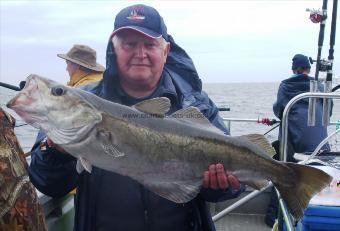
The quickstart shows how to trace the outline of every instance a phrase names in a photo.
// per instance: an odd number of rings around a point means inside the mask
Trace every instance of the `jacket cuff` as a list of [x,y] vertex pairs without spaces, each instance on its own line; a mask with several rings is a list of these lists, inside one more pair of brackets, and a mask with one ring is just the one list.
[[230,187],[226,189],[218,189],[202,188],[200,193],[202,198],[207,201],[209,202],[213,202],[214,203],[219,202],[238,197],[241,193],[245,191],[245,185],[241,183],[240,186],[240,188],[236,190],[234,190]]
[[49,165],[62,165],[69,162],[74,161],[77,159],[66,153],[61,152],[56,149],[52,147],[49,147],[45,142],[44,140],[39,143],[39,145],[35,145],[35,149],[32,152],[32,159],[35,159],[39,161],[42,161]]

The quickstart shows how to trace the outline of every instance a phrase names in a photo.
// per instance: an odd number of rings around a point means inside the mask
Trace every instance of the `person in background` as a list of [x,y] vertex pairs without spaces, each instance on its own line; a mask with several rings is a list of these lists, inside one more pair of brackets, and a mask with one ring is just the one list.
[[[70,80],[67,84],[68,86],[77,87],[86,85],[90,83],[99,81],[102,79],[105,68],[97,62],[97,58],[96,51],[90,47],[85,45],[79,45],[75,44],[66,54],[57,54],[58,57],[65,59],[66,63],[66,70],[69,74]],[[69,193],[76,194],[76,188]]]
[[[76,170],[76,159],[65,153],[62,149],[40,133],[32,150],[32,157],[29,169],[29,175],[32,182],[40,191],[50,196],[60,197],[65,195],[77,185],[77,193],[75,203],[75,225],[74,230],[84,231],[88,230],[143,231],[151,230],[174,231],[213,231],[215,228],[206,202],[216,202],[237,197],[244,189],[244,185],[233,175],[228,173],[228,167],[218,163],[211,163],[207,165],[207,170],[202,173],[202,188],[199,194],[192,200],[186,203],[178,204],[165,199],[155,194],[130,178],[94,167],[91,173],[84,171],[79,175]],[[157,97],[167,97],[171,103],[170,114],[180,109],[192,106],[197,107],[216,127],[229,134],[219,114],[216,106],[202,89],[202,84],[191,59],[183,49],[179,47],[168,33],[163,19],[155,8],[144,5],[134,5],[122,9],[115,17],[114,30],[110,36],[106,54],[106,68],[103,78],[100,82],[86,85],[83,89],[91,92],[107,100],[130,106],[145,100]]]
[[[327,137],[327,127],[322,126],[322,113],[323,107],[321,99],[317,99],[316,106],[316,121],[315,126],[307,126],[309,100],[307,98],[301,100],[294,104],[290,110],[288,117],[288,129],[287,152],[287,161],[292,162],[297,162],[293,157],[294,153],[310,153],[314,151],[321,141]],[[273,112],[281,121],[282,119],[283,112],[288,102],[294,97],[302,93],[310,92],[310,81],[315,79],[313,77],[309,76],[311,67],[308,57],[302,54],[295,54],[292,60],[292,69],[293,75],[281,82],[277,95],[277,99],[273,106]],[[277,216],[277,198],[275,192],[273,191],[272,199],[268,208],[265,220],[267,225],[272,226]],[[278,141],[274,142],[274,146],[278,154],[280,145],[282,127],[280,126]],[[322,85],[319,85],[319,91],[323,91]],[[329,147],[326,145],[324,147],[326,151]],[[278,155],[274,159],[279,159]]]
[[101,80],[105,68],[96,61],[96,51],[90,47],[85,45],[75,45],[65,54],[57,54],[57,56],[61,58],[66,60],[66,69],[70,77],[70,81],[66,84],[69,86],[75,87],[84,85]]
[[[322,99],[317,99],[316,106],[316,112],[315,116],[316,120],[315,126],[307,126],[309,100],[307,98],[301,100],[294,104],[289,113],[288,118],[288,141],[292,148],[294,153],[308,153],[313,152],[320,142],[327,137],[327,127],[322,125],[322,113],[323,103]],[[292,98],[302,93],[309,92],[310,90],[310,81],[315,79],[313,77],[309,76],[311,67],[307,56],[301,54],[297,54],[293,57],[292,67],[293,75],[289,78],[282,81],[277,94],[277,100],[273,106],[273,113],[280,119],[282,119],[282,115],[285,107]],[[321,84],[318,87],[319,91],[323,92],[323,88]],[[293,156],[289,156],[290,160]]]

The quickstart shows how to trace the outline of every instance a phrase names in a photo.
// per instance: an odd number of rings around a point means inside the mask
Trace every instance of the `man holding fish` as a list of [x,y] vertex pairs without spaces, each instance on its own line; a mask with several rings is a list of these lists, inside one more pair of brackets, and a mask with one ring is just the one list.
[[26,122],[44,132],[48,138],[44,141],[45,135],[39,134],[37,142],[34,146],[29,173],[31,181],[43,193],[56,197],[65,195],[74,187],[78,188],[76,199],[75,230],[215,230],[212,221],[204,201],[219,201],[237,196],[244,189],[240,181],[259,190],[271,181],[281,195],[293,217],[300,220],[312,196],[329,184],[332,178],[326,173],[314,167],[277,161],[269,157],[273,149],[263,135],[254,134],[238,137],[227,136],[223,123],[218,115],[218,110],[205,93],[201,91],[201,83],[190,58],[174,41],[167,33],[163,20],[155,9],[144,5],[135,5],[124,9],[116,16],[115,29],[110,37],[107,52],[107,67],[102,81],[84,86],[85,91],[78,88],[68,87],[34,74],[28,76],[25,87],[6,105],[17,113]]
[[[147,189],[143,185],[128,177],[94,167],[89,167],[83,158],[81,166],[74,157],[67,154],[63,148],[55,144],[41,132],[32,151],[32,159],[29,171],[30,178],[33,183],[41,192],[54,197],[64,196],[75,187],[78,187],[75,205],[75,230],[126,230],[130,231],[139,230],[215,230],[209,211],[206,205],[206,201],[216,202],[237,197],[244,188],[235,176],[227,173],[228,166],[224,166],[219,163],[208,163],[206,171],[202,171],[201,183],[203,186],[197,196],[185,203],[175,203],[162,197]],[[101,82],[85,86],[84,89],[93,93],[107,100],[129,106],[135,105],[145,100],[160,97],[166,97],[170,103],[167,115],[180,109],[192,106],[198,108],[211,123],[228,135],[228,132],[218,114],[218,110],[214,104],[201,89],[201,81],[190,58],[183,49],[178,46],[167,32],[163,19],[154,8],[143,5],[135,5],[123,9],[116,16],[114,28],[107,47],[107,67]],[[119,158],[125,153],[118,153],[115,157]],[[81,171],[82,165],[87,171]],[[125,171],[133,171],[133,168]],[[112,149],[111,145],[106,148]],[[142,164],[137,161],[136,165]]]

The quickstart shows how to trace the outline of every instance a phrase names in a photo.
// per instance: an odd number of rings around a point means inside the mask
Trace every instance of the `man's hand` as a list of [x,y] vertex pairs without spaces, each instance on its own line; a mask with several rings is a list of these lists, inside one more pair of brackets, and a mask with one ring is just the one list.
[[212,164],[209,166],[209,170],[204,172],[203,181],[203,187],[205,188],[218,189],[226,189],[230,187],[234,190],[236,190],[240,188],[240,184],[238,180],[234,175],[228,174],[225,170],[223,165],[219,163],[217,164]]

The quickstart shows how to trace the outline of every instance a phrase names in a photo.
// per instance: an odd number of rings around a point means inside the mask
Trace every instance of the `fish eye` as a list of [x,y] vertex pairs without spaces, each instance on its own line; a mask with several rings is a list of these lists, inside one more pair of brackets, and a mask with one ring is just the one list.
[[57,96],[61,96],[65,94],[66,93],[66,89],[62,86],[55,86],[57,87],[53,87],[51,90],[52,95]]

